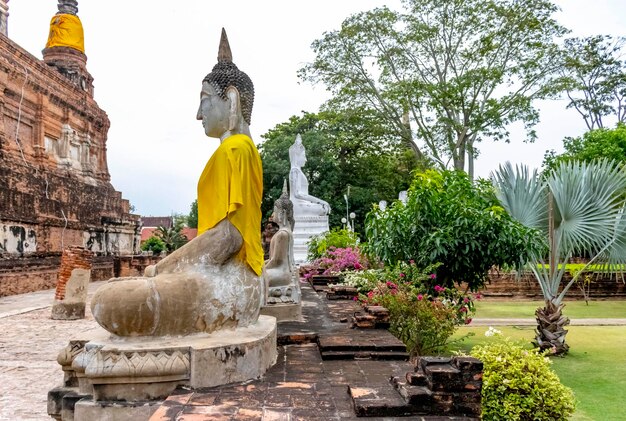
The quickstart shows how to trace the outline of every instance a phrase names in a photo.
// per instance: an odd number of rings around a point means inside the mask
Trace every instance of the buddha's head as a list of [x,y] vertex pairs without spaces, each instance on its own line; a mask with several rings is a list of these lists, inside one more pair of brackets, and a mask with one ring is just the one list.
[[304,145],[302,143],[302,139],[300,134],[298,134],[294,143],[289,149],[289,156],[292,168],[300,168],[305,165],[306,161],[306,157]]
[[290,199],[287,187],[287,182],[285,179],[284,183],[282,193],[278,200],[275,201],[274,206],[273,220],[278,224],[280,228],[288,228],[293,231],[294,226],[295,222],[293,214],[293,204]]
[[232,61],[232,55],[225,30],[223,28],[218,55],[218,62],[203,80],[201,95],[201,101],[197,116],[197,120],[202,120],[207,136],[212,137],[222,137],[226,132],[239,133],[247,133],[251,119],[251,115],[254,98],[254,87],[251,80],[244,72],[240,71]]

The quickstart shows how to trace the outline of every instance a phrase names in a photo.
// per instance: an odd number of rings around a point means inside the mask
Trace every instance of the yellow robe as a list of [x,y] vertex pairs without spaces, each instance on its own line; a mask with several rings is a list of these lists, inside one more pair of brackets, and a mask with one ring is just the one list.
[[246,262],[257,275],[261,274],[263,262],[263,252],[261,244],[261,205],[263,185],[262,166],[261,160],[257,150],[251,139],[245,135],[238,134],[226,138],[214,153],[206,165],[198,184],[198,235],[212,228],[224,218],[228,218],[241,234],[244,242],[238,256],[242,261]]
[[84,53],[84,34],[82,24],[78,16],[67,14],[57,14],[51,19],[49,37],[45,48],[58,47],[60,46],[72,48]]

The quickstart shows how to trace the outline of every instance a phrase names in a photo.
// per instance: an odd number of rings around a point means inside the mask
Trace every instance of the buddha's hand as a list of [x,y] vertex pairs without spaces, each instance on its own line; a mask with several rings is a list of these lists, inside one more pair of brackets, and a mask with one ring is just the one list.
[[156,276],[156,265],[150,265],[146,267],[144,271],[144,276],[147,277],[152,277]]

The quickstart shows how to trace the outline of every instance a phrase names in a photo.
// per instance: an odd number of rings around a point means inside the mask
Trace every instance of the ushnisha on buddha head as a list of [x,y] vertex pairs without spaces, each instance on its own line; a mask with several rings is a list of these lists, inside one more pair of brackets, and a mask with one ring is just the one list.
[[251,116],[254,99],[254,87],[250,78],[233,63],[231,50],[225,30],[222,29],[218,55],[218,62],[204,79],[202,84],[201,101],[197,116],[197,119],[202,121],[207,136],[224,139],[233,134],[245,134],[249,136],[249,126],[251,122]]

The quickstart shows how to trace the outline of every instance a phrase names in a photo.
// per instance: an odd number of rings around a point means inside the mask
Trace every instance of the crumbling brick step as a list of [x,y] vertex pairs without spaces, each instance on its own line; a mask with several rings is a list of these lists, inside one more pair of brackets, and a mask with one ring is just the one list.
[[340,280],[340,276],[336,275],[313,275],[310,279],[309,277],[309,282],[314,286],[322,286],[326,287],[330,284],[337,284]]
[[387,352],[383,351],[327,351],[321,353],[323,360],[350,360],[354,359],[387,360],[400,360],[407,361],[410,355],[406,352],[397,352],[391,351]]
[[323,360],[352,359],[397,360],[408,360],[409,356],[403,343],[386,331],[376,331],[376,335],[369,333],[372,331],[361,331],[349,330],[343,333],[320,335],[318,338],[318,346]]
[[387,385],[382,385],[377,387],[370,387],[349,386],[349,393],[353,403],[355,412],[358,417],[399,417],[413,415],[412,407],[404,401],[398,393]]
[[357,288],[349,286],[343,285],[330,285],[326,292],[328,300],[354,300],[359,294]]
[[277,337],[277,346],[292,345],[296,345],[312,343],[316,343],[318,338],[317,333],[313,332],[290,332],[282,334],[280,331]]

